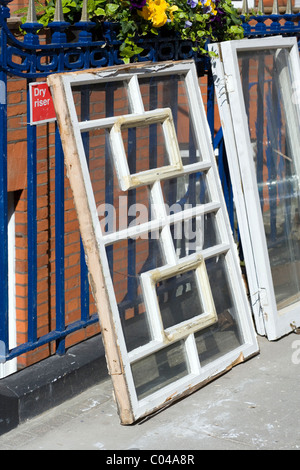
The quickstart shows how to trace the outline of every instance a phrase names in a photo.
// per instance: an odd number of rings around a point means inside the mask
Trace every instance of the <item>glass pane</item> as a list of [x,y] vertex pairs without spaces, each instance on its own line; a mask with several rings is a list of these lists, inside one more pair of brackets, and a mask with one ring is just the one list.
[[168,209],[169,213],[173,213],[199,205],[211,202],[211,198],[207,182],[206,173],[202,172],[198,172],[192,174],[166,180],[161,182],[164,199]]
[[216,218],[216,214],[212,212],[204,215],[204,226],[203,230],[204,234],[203,249],[209,248],[222,242],[221,237],[219,231],[217,227]]
[[171,225],[171,232],[177,256],[181,258],[214,246],[222,242],[216,223],[216,216],[214,212],[195,217],[182,221],[181,221]]
[[133,174],[155,168],[159,168],[166,165],[170,165],[171,163],[168,153],[166,149],[165,140],[162,125],[161,123],[155,123],[148,126],[144,126],[126,129],[122,129],[122,137],[126,155],[127,157],[130,174]]
[[180,341],[169,346],[149,356],[138,361],[132,365],[132,372],[138,398],[141,399],[159,390],[163,387],[189,374],[189,368],[186,357],[184,341]]
[[127,114],[131,111],[127,90],[127,83],[122,81],[115,82],[111,81],[110,83],[98,84],[89,83],[89,85],[72,86],[73,97],[78,119],[83,121],[88,120],[99,119]]
[[179,76],[175,76],[139,79],[140,87],[145,110],[147,111],[159,108],[170,108],[172,112],[175,127],[176,131],[182,159],[184,165],[202,160],[201,151],[196,142],[195,136],[190,113],[190,108],[186,89],[185,80]]
[[179,323],[183,322],[203,313],[204,309],[201,301],[196,280],[195,271],[189,271],[159,282],[156,286],[156,290],[164,329],[174,326]]
[[[89,146],[87,151],[89,164],[90,176],[98,214],[103,232],[110,233],[124,229],[130,226],[143,224],[151,219],[151,211],[148,187],[144,186],[134,189],[126,191],[121,191],[112,159],[108,133],[105,129],[97,129],[84,134]],[[129,161],[136,162],[136,157],[132,150]]]
[[291,99],[294,78],[292,72],[288,49],[276,49],[251,52],[239,52],[238,57],[251,139],[256,167],[258,188],[276,299],[278,310],[300,300],[300,253],[299,249],[300,231],[299,206],[299,174],[300,142],[299,105]]
[[195,334],[197,349],[202,367],[215,360],[219,357],[240,346],[243,342],[239,320],[238,311],[235,304],[232,293],[233,292],[229,277],[224,255],[206,260],[206,266],[216,310],[219,321],[212,326]]
[[130,239],[116,242],[106,248],[112,280],[126,344],[129,351],[146,344],[152,339],[145,308],[140,281],[140,274],[158,267],[160,267],[164,264],[160,247],[159,235],[152,232],[149,239],[146,233],[146,238]]

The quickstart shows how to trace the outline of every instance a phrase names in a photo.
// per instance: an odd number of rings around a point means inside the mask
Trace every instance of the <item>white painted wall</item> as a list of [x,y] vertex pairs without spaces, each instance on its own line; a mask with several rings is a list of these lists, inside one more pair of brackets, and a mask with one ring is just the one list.
[[[9,191],[8,196],[8,264],[9,286],[9,347],[10,349],[16,346],[16,307],[15,296],[16,292],[15,285],[15,226],[14,203],[14,193]],[[17,359],[15,358],[4,364],[0,364],[0,379],[17,371]]]
[[[232,4],[233,4],[235,8],[242,8],[243,2],[242,0],[232,0]],[[255,0],[248,0],[248,8],[251,9],[255,7]],[[299,2],[300,5],[300,0],[295,0]]]

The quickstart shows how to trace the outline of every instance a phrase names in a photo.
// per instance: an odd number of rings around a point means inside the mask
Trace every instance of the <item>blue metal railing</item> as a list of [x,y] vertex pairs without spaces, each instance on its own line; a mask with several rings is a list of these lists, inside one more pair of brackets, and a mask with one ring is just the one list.
[[[55,284],[56,323],[55,329],[39,338],[37,326],[38,313],[37,300],[37,134],[36,127],[27,125],[27,154],[28,276],[28,330],[27,341],[10,350],[9,345],[8,254],[7,167],[7,80],[11,77],[21,77],[27,79],[27,88],[29,83],[52,73],[112,65],[121,63],[118,54],[118,42],[108,24],[102,40],[96,42],[92,40],[91,28],[93,24],[87,21],[81,21],[74,26],[80,30],[77,42],[69,43],[66,35],[69,25],[62,19],[49,25],[51,32],[51,44],[40,44],[37,32],[41,27],[35,19],[24,24],[23,28],[27,33],[23,42],[16,39],[9,29],[7,23],[10,13],[8,6],[10,0],[0,0],[0,142],[0,234],[2,245],[0,260],[0,362],[4,362],[55,340],[57,346],[56,352],[62,355],[65,351],[65,339],[70,334],[97,322],[97,314],[89,315],[89,289],[86,266],[82,246],[80,262],[81,270],[81,319],[66,325],[65,316],[65,246],[64,242],[65,228],[64,186],[65,182],[63,156],[59,134],[57,128],[55,134]],[[214,147],[219,149],[219,169],[232,226],[234,226],[234,215],[232,195],[221,129],[214,137],[214,88],[208,60],[192,50],[193,45],[190,41],[183,42],[176,38],[159,37],[147,42],[147,52],[139,60],[159,61],[172,59],[177,60],[194,58],[200,74],[207,74],[207,117],[214,141]],[[298,35],[300,30],[299,24],[300,16],[290,13],[285,15],[251,16],[249,23],[242,14],[246,36],[251,37],[276,34]],[[81,94],[82,110],[82,118],[88,119],[88,104],[84,89]],[[266,26],[266,21],[271,19],[271,25]],[[88,136],[85,145],[88,150]],[[128,284],[128,292],[133,287]],[[107,103],[108,110],[111,103]]]

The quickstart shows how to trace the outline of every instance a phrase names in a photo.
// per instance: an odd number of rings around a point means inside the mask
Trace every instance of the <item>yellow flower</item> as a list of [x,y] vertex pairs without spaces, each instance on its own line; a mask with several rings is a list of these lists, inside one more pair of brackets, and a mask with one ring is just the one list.
[[153,26],[158,28],[162,26],[167,22],[168,19],[166,11],[170,11],[171,21],[173,17],[173,12],[179,8],[177,7],[172,7],[164,0],[149,0],[146,6],[144,6],[142,10],[138,12],[140,16],[147,20],[152,22]]
[[206,3],[205,1],[204,6],[209,7],[210,7],[210,13],[212,13],[214,15],[218,14],[217,13],[217,8],[216,10],[215,5],[212,0],[206,0]]
[[170,19],[172,22],[174,17],[173,12],[178,10],[178,6],[174,5],[172,7],[168,8],[168,12],[170,13]]

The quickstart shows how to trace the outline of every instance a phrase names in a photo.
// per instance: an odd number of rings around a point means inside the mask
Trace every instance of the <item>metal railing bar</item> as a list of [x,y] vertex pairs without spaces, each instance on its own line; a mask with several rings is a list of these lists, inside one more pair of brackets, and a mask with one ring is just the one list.
[[[35,342],[37,338],[37,151],[36,126],[30,126],[30,109],[28,105],[27,112],[27,195],[27,225],[28,247],[28,317],[28,342]],[[27,88],[27,98],[29,101],[29,85]]]
[[92,314],[88,321],[79,320],[69,325],[67,325],[64,331],[60,331],[54,330],[47,334],[41,337],[34,342],[30,342],[22,344],[10,350],[6,357],[6,360],[10,360],[20,355],[38,348],[50,342],[55,341],[63,340],[70,334],[87,327],[93,325],[99,321],[98,314]]
[[[56,294],[56,330],[63,332],[65,329],[65,253],[64,228],[64,205],[65,197],[64,190],[65,186],[64,181],[64,159],[58,127],[56,127],[55,134],[55,272]],[[65,351],[64,340],[57,344],[57,353],[62,355]]]
[[[0,289],[1,300],[0,307],[0,352],[1,356],[5,356],[8,346],[9,337],[8,324],[8,312],[9,308],[8,287],[8,214],[7,183],[7,102],[3,98],[0,102],[0,126],[1,130],[0,135],[0,155],[2,156],[0,164],[0,228],[1,250],[5,255],[0,256],[0,280],[1,278]],[[0,90],[1,96],[6,96],[7,84],[7,77],[4,71],[0,71]],[[1,43],[1,49],[3,49]]]
[[[88,269],[86,264],[84,248],[83,247],[82,241],[80,238],[80,295],[81,317],[81,321],[87,321],[89,317],[89,305],[90,307],[89,294]],[[81,120],[88,120],[90,115],[90,90],[86,87],[82,87],[81,94]],[[83,133],[82,137],[87,163],[89,165],[89,133]],[[86,5],[84,5],[83,14],[84,17],[87,17],[87,11],[84,12],[84,8],[86,11]]]

